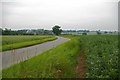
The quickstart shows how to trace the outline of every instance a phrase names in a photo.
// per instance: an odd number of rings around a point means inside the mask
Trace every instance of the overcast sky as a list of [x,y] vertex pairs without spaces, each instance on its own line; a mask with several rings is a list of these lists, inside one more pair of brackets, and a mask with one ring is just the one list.
[[59,25],[63,28],[61,29],[81,29],[100,30],[118,30],[118,1],[120,0],[2,0],[2,13],[3,27],[14,29],[36,29],[40,28],[45,29],[50,29],[55,25]]

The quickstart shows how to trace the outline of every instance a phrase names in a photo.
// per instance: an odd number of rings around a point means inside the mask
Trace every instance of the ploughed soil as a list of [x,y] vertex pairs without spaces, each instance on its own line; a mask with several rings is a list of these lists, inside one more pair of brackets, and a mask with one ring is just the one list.
[[81,49],[80,54],[78,58],[78,65],[76,67],[76,73],[78,74],[78,78],[85,78],[86,76],[86,57],[83,50],[82,51]]

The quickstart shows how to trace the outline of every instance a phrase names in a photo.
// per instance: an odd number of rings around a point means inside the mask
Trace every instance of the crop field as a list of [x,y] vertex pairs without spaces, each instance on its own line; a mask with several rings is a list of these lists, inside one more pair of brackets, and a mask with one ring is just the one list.
[[54,40],[57,38],[53,36],[2,36],[2,43],[0,43],[1,44],[3,45],[1,46],[0,47],[0,51],[2,47],[2,51],[4,51],[14,49],[20,48],[33,45],[42,43],[47,41]]
[[93,35],[95,36],[90,35],[92,36],[82,36],[78,39],[80,39],[81,46],[84,51],[85,54],[87,58],[86,60],[87,70],[86,77],[89,78],[117,78],[119,73],[118,70],[118,52],[119,54],[118,50],[119,52],[118,45],[118,36],[106,35],[102,35],[104,36],[100,35],[99,36],[97,35]]
[[77,59],[79,56],[81,50],[84,51],[84,55],[86,56],[86,64],[85,62],[86,68],[86,78],[118,78],[118,40],[118,36],[112,35],[82,35],[80,36],[63,36],[71,39],[71,40],[62,44],[57,47],[47,51],[41,54],[23,62],[21,62],[18,64],[16,64],[6,69],[2,70],[3,74],[3,78],[74,78],[79,77],[79,74],[75,72],[77,71],[75,69],[78,64],[78,60]]

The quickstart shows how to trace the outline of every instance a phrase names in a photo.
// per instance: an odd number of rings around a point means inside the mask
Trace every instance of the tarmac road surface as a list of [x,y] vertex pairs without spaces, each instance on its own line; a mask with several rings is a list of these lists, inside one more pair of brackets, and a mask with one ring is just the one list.
[[33,57],[44,52],[57,46],[69,40],[68,38],[58,37],[59,38],[53,41],[46,42],[41,44],[38,44],[33,46],[17,49],[8,51],[0,52],[0,56],[2,56],[2,66],[0,66],[1,69],[4,69],[9,67],[14,64],[18,63],[22,61],[24,61]]

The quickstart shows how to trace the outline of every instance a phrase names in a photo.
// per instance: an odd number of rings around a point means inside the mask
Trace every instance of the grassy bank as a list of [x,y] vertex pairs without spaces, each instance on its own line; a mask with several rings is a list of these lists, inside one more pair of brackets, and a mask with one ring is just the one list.
[[75,68],[77,64],[77,59],[75,58],[79,55],[80,45],[80,41],[77,39],[73,37],[71,37],[71,40],[62,44],[59,46],[55,48],[45,52],[37,56],[25,61],[18,64],[16,64],[7,69],[4,69],[3,72],[3,78],[55,78],[59,77],[64,78],[69,77],[67,78],[72,78],[77,76],[76,71],[75,73]]
[[2,46],[0,46],[0,50],[5,51],[9,50],[16,49],[29,46],[42,43],[45,42],[53,40],[57,39],[56,38],[55,36],[2,36]]

